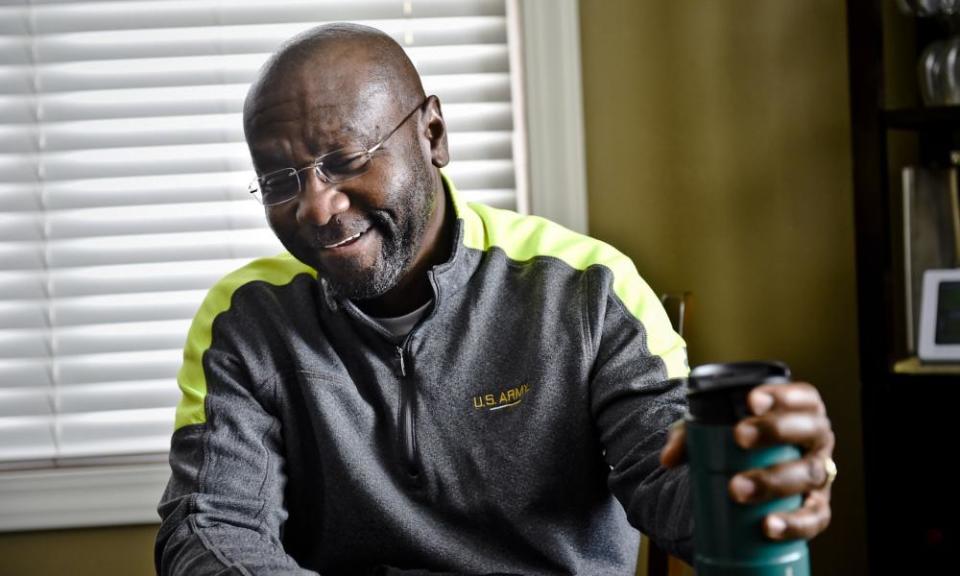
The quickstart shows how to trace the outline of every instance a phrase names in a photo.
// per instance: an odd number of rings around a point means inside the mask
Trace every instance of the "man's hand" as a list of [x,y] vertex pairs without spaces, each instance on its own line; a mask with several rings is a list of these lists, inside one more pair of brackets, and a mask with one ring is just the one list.
[[[799,494],[806,494],[802,507],[790,513],[769,514],[765,519],[763,530],[768,537],[775,540],[798,539],[811,539],[827,527],[831,519],[830,496],[826,459],[832,457],[835,439],[824,403],[815,387],[806,383],[793,383],[785,385],[760,385],[751,391],[746,401],[754,415],[741,420],[734,429],[735,442],[746,449],[775,444],[795,444],[805,450],[801,458],[762,469],[752,469],[734,475],[727,489],[734,500],[741,503],[753,503]],[[683,463],[686,458],[685,445],[685,429],[682,420],[675,423],[660,456],[662,465],[669,468]]]

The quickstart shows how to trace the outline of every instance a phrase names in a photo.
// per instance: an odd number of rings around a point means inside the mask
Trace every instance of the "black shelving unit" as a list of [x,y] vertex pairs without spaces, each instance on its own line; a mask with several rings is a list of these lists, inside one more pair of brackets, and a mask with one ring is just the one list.
[[[911,155],[924,165],[947,165],[952,150],[960,150],[960,107],[923,107],[918,97],[912,102],[889,103],[885,89],[891,86],[906,87],[917,82],[915,68],[900,77],[887,77],[890,58],[917,60],[927,41],[956,31],[928,20],[922,21],[895,12],[892,0],[847,0],[848,38],[858,292],[859,340],[869,574],[956,573],[954,554],[960,550],[960,533],[957,528],[960,511],[952,469],[960,435],[960,419],[955,416],[960,405],[960,367],[933,374],[905,367],[902,301],[902,273],[897,260],[900,229],[897,225],[899,194],[899,147],[912,147]],[[892,26],[911,27],[910,42],[893,45],[884,35]],[[883,19],[903,18],[894,23]]]
[[921,132],[954,132],[960,129],[960,107],[950,106],[948,107],[914,108],[882,110],[882,123],[886,129],[907,130]]

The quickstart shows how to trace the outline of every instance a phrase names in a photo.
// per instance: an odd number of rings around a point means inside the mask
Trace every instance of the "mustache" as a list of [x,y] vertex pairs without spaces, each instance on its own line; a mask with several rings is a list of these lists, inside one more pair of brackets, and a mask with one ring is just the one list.
[[338,217],[334,217],[328,224],[315,228],[312,239],[318,246],[325,246],[337,243],[345,239],[375,227],[384,234],[390,236],[394,235],[396,226],[391,216],[384,210],[370,211],[365,218],[359,218],[345,223]]

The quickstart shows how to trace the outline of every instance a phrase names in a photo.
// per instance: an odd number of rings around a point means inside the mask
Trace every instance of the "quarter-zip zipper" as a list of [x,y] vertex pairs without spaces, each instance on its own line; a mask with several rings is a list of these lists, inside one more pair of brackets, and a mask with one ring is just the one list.
[[[409,369],[407,365],[406,350],[413,334],[422,324],[425,318],[421,318],[410,332],[396,348],[401,378],[400,403],[400,410],[398,426],[402,451],[402,457],[408,474],[411,478],[419,480],[420,474],[420,466],[418,461],[416,427],[415,395],[414,383],[408,376]],[[430,270],[427,274],[434,293],[434,307],[439,305],[440,292],[434,270]],[[427,316],[435,314],[435,310],[428,312]]]
[[402,377],[406,377],[406,373],[405,358],[402,346],[396,346],[396,352],[398,357],[401,374]]
[[399,428],[402,453],[407,473],[412,477],[418,477],[420,472],[417,461],[416,446],[416,435],[415,431],[416,421],[414,406],[413,382],[407,378],[407,369],[404,349],[402,345],[395,347],[399,363],[401,378]]

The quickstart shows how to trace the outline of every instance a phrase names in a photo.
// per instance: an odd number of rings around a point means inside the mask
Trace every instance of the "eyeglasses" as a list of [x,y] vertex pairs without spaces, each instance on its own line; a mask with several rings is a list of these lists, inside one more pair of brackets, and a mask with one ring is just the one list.
[[382,139],[367,149],[359,146],[342,148],[327,153],[317,158],[310,164],[301,168],[287,168],[271,172],[250,182],[248,190],[263,206],[273,206],[293,200],[305,186],[300,174],[308,170],[315,170],[318,178],[327,183],[339,183],[360,176],[369,170],[374,153],[381,149],[385,142],[405,124],[427,101],[428,97],[409,113]]

